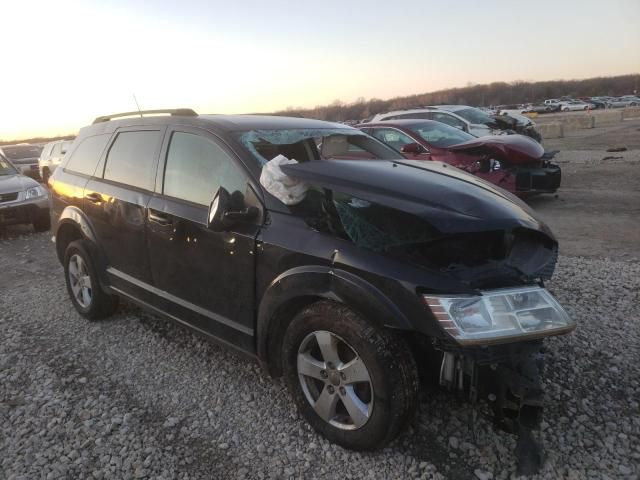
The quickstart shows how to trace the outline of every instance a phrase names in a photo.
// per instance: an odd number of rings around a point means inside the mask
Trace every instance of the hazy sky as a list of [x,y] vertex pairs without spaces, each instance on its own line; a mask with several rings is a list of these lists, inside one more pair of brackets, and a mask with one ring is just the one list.
[[235,113],[277,110],[292,106],[311,107],[338,99],[349,102],[361,97],[384,98],[491,81],[536,80],[586,77],[640,72],[640,0],[548,1],[396,0],[392,2],[361,1],[201,0],[114,0],[56,1],[2,0],[0,28],[0,139],[74,132],[99,115],[136,109],[131,95],[135,93],[142,108],[191,107],[202,113]]

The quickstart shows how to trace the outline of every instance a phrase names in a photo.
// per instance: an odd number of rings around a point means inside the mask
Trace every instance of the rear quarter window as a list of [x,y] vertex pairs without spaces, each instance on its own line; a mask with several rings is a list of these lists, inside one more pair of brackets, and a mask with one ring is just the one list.
[[99,134],[101,135],[90,136],[83,139],[71,153],[63,169],[70,171],[90,176],[94,174],[96,167],[109,140],[112,134]]

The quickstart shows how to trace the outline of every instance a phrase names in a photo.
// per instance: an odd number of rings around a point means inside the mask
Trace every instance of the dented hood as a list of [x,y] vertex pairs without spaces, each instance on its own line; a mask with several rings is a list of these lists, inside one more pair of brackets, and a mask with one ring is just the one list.
[[529,137],[523,135],[516,134],[512,135],[504,135],[488,136],[470,140],[460,144],[448,147],[446,150],[479,154],[488,155],[495,159],[513,164],[524,164],[538,161],[544,154],[544,148],[536,141]]
[[306,181],[310,184],[340,192],[416,215],[426,220],[443,233],[457,233],[522,228],[526,228],[542,232],[553,238],[547,226],[537,218],[532,210],[515,196],[477,177],[449,165],[437,161],[424,162],[373,160],[323,160],[283,166],[282,170],[286,175]]

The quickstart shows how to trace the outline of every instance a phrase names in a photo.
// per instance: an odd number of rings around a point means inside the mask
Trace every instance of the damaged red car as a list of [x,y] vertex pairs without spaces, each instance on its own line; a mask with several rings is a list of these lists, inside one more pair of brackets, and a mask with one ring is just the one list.
[[559,166],[551,163],[552,154],[545,154],[544,148],[536,141],[523,135],[498,135],[479,138],[453,127],[440,122],[418,119],[407,119],[364,124],[357,127],[380,140],[411,160],[432,160],[444,162],[473,174],[521,197],[542,193],[555,193],[559,187],[561,182],[561,170]]

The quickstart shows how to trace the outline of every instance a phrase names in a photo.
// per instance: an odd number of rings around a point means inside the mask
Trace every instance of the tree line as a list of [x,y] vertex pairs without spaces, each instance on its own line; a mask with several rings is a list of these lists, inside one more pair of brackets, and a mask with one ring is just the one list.
[[535,82],[517,81],[509,83],[500,82],[478,85],[470,85],[460,88],[451,88],[432,92],[399,97],[384,100],[374,98],[367,100],[362,97],[351,103],[347,103],[337,100],[328,105],[307,109],[290,107],[283,111],[274,112],[278,115],[285,115],[334,121],[341,121],[366,119],[376,114],[394,110],[412,108],[428,105],[449,104],[456,104],[476,106],[490,106],[540,102],[548,98],[555,98],[563,96],[580,97],[603,96],[619,96],[636,92],[640,94],[640,73],[610,77],[600,77],[578,80],[556,80]]

